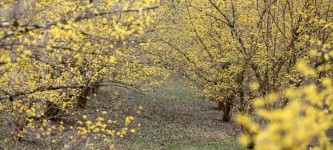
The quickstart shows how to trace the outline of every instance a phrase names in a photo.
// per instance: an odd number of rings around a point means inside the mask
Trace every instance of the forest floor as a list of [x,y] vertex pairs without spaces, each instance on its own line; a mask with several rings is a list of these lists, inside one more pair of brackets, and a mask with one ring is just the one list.
[[[216,110],[217,105],[216,102],[208,101],[203,100],[197,96],[195,90],[186,84],[181,77],[173,77],[164,82],[162,85],[149,91],[127,90],[122,88],[110,87],[102,87],[98,95],[89,102],[88,108],[84,110],[71,110],[78,113],[77,115],[65,117],[61,119],[65,125],[76,125],[77,120],[81,119],[83,114],[90,114],[88,115],[95,118],[101,113],[96,113],[97,110],[113,110],[109,117],[115,120],[120,120],[118,123],[119,127],[123,126],[123,122],[124,116],[135,116],[135,124],[141,123],[141,126],[136,126],[136,133],[127,135],[122,139],[117,139],[116,149],[127,150],[195,150],[204,149],[212,150],[216,149],[221,150],[240,150],[244,149],[237,142],[237,137],[240,133],[240,128],[235,122],[222,122],[222,112]],[[45,139],[41,140],[34,140],[34,138],[24,138],[21,142],[9,143],[9,148],[14,149],[62,149],[63,145],[72,141],[68,138],[72,133],[66,131],[57,145],[57,147],[50,147],[50,140]],[[7,129],[3,128],[0,122],[0,140],[6,138],[9,133],[6,133]],[[84,149],[86,141],[83,140],[76,145],[72,145],[72,149]],[[138,111],[140,106],[144,107],[138,115]],[[54,122],[55,126],[60,123]]]
[[[216,110],[217,102],[205,101],[196,96],[194,89],[186,85],[183,79],[179,78],[170,78],[158,88],[147,92],[133,92],[122,98],[122,101],[117,101],[127,106],[135,107],[140,105],[143,106],[143,110],[141,114],[136,116],[136,120],[142,124],[138,129],[137,133],[128,137],[116,147],[120,149],[140,149],[144,150],[149,149],[157,149],[192,150],[203,149],[236,150],[244,149],[237,142],[237,137],[240,132],[239,126],[233,122],[222,122],[222,112]],[[100,94],[105,96],[108,94]]]

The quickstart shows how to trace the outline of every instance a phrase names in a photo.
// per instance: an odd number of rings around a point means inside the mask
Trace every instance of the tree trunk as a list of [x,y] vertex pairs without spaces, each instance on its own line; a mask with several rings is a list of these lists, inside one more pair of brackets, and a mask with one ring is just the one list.
[[46,119],[55,120],[57,115],[59,114],[60,110],[58,106],[52,102],[48,101],[47,102],[47,108],[44,114],[44,116]]
[[245,94],[243,90],[241,89],[240,88],[239,97],[240,102],[239,107],[239,113],[244,113],[246,108]]
[[228,102],[223,102],[219,101],[218,104],[218,110],[223,111],[223,116],[222,120],[225,122],[229,122],[231,120],[232,114],[232,109],[233,105],[232,103],[227,101]]
[[220,101],[218,101],[218,105],[217,109],[220,111],[223,111],[223,107],[224,103]]
[[15,130],[14,128],[14,133],[12,138],[15,140],[22,141],[22,136],[20,136],[20,134],[23,130],[26,125],[26,120],[24,118],[15,116],[14,118],[13,116],[13,120],[12,122],[14,126]]
[[232,114],[232,110],[233,104],[227,101],[225,104],[225,106],[223,110],[223,121],[228,122],[231,120]]
[[101,87],[97,84],[98,85],[94,85],[92,88],[92,93],[96,95],[99,94],[100,88]]
[[89,87],[83,89],[81,94],[78,98],[78,107],[82,108],[86,108],[87,106],[88,96],[90,96],[90,94],[91,88],[87,88]]
[[251,139],[250,143],[247,144],[249,145],[245,146],[249,149],[254,149],[255,145],[254,140],[253,141],[254,137],[253,133],[250,132],[246,127],[242,126],[241,127],[242,133],[246,135],[249,135]]
[[[241,129],[243,134],[246,135],[250,136],[251,141],[248,143],[247,148],[250,149],[254,149],[255,145],[255,140],[254,142],[255,134],[257,133],[250,132],[250,130],[245,126],[241,125]],[[254,110],[253,105],[252,107],[252,103],[249,107],[250,108],[246,111],[248,112],[244,112],[241,114],[247,113],[247,115],[253,116]]]

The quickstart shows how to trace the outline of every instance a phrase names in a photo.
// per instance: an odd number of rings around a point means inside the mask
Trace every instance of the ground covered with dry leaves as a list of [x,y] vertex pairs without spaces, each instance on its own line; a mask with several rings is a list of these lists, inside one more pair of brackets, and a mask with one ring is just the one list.
[[121,99],[124,101],[117,101],[117,103],[126,104],[122,106],[130,106],[135,109],[135,105],[143,105],[143,110],[141,114],[137,116],[136,120],[142,124],[135,135],[128,137],[125,141],[118,145],[118,148],[123,149],[229,149],[243,149],[236,141],[237,136],[240,132],[240,127],[233,122],[222,122],[222,112],[216,110],[216,102],[205,101],[197,97],[193,88],[189,87],[180,77],[168,80],[158,88],[153,91],[142,92],[134,91]]
[[[108,111],[109,118],[119,121],[114,124],[114,128],[121,127],[125,116],[135,116],[134,127],[137,131],[133,134],[129,134],[123,138],[117,138],[115,144],[116,149],[144,150],[149,149],[182,149],[186,150],[191,149],[223,149],[227,150],[234,149],[234,150],[243,149],[237,142],[237,137],[240,133],[240,128],[235,122],[222,122],[222,112],[216,110],[217,102],[206,101],[196,96],[194,89],[187,85],[182,77],[176,76],[168,80],[158,87],[148,91],[142,91],[134,88],[130,90],[126,88],[114,86],[108,86],[102,87],[98,95],[91,99],[86,110],[79,109],[79,108],[71,110],[73,112],[63,112],[58,121],[52,121],[55,126],[61,121],[68,127],[77,125],[77,121],[82,119],[82,115],[87,115],[93,118],[101,114],[100,111]],[[39,140],[32,138],[25,138],[21,141],[11,144],[11,147],[18,149],[62,149],[64,144],[71,144],[72,139],[68,138],[75,132],[68,130],[60,139],[56,147],[50,146],[47,139]],[[76,142],[72,142],[70,149],[83,149],[87,140],[78,138]],[[0,137],[3,140],[8,134],[5,128],[1,128]]]

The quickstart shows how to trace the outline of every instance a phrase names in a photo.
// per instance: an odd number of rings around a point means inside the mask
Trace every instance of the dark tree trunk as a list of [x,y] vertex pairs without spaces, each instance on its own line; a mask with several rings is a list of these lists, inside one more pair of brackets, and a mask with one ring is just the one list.
[[98,81],[97,83],[93,84],[92,85],[92,86],[87,87],[83,88],[81,94],[78,98],[78,107],[82,108],[86,108],[87,107],[87,103],[89,99],[89,97],[93,94],[98,94],[100,90],[100,86]]
[[232,110],[233,104],[229,102],[227,102],[226,101],[225,106],[223,110],[223,121],[228,122],[231,120],[232,114]]
[[247,146],[248,149],[254,149],[255,145],[253,141],[251,141]]
[[14,127],[15,129],[14,130],[13,139],[15,140],[22,141],[22,137],[18,135],[19,133],[23,131],[24,127],[26,126],[26,122],[24,118],[18,117],[19,118],[15,118],[17,119],[13,121]]
[[220,111],[223,111],[223,107],[224,103],[220,101],[218,101],[218,105],[217,109]]
[[240,88],[239,97],[240,102],[239,107],[239,113],[244,113],[246,108],[245,94],[243,90],[241,89]]
[[88,95],[89,97],[91,92],[91,88],[84,88],[82,91],[81,95],[78,97],[78,107],[82,108],[86,108],[87,107]]
[[248,128],[247,128],[243,126],[241,126],[241,131],[242,129],[243,134],[248,135],[251,137],[251,141],[250,142],[246,147],[249,149],[254,149],[255,145],[253,138],[254,138],[254,134],[249,131]]
[[98,93],[99,95],[100,87],[99,85],[98,85],[94,85],[92,88],[92,93],[97,95]]
[[223,102],[219,101],[218,104],[218,110],[223,111],[223,116],[222,120],[225,122],[227,122],[231,121],[232,115],[232,110],[233,106],[232,102],[226,101],[228,102]]
[[55,120],[60,111],[59,107],[55,104],[53,102],[47,101],[47,108],[44,114],[44,116],[46,119]]

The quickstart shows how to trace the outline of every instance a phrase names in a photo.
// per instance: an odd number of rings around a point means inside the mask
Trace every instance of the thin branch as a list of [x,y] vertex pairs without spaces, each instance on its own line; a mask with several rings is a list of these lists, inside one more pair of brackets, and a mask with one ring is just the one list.
[[192,62],[190,58],[183,52],[177,47],[173,45],[169,42],[162,39],[160,39],[160,40],[168,45],[172,48],[176,50],[182,55],[190,62]]
[[202,46],[203,46],[205,51],[207,52],[211,59],[213,59],[213,57],[211,53],[210,53],[208,48],[205,44],[201,37],[199,35],[192,20],[192,18],[189,10],[187,6],[188,15],[191,23],[191,24],[198,39]]

